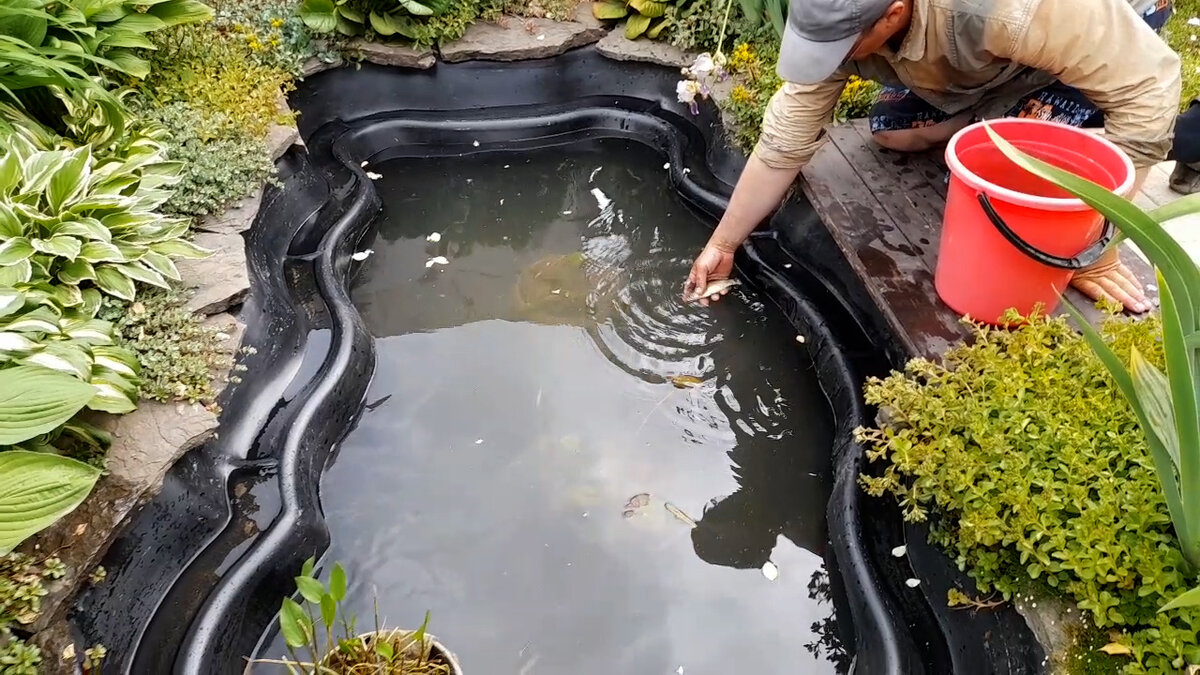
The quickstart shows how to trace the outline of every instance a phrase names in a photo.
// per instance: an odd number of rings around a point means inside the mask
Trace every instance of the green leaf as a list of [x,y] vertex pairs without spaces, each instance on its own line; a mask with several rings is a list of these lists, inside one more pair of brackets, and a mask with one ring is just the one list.
[[601,20],[614,20],[623,18],[628,15],[628,7],[624,3],[599,1],[592,3],[592,13],[595,18]]
[[5,266],[14,264],[27,259],[35,253],[34,249],[29,240],[24,237],[14,237],[0,243],[0,266]]
[[301,576],[312,577],[315,566],[315,557],[309,557],[302,564]]
[[331,629],[336,619],[336,602],[330,594],[326,593],[321,596],[320,605],[322,620],[327,629]]
[[431,8],[415,0],[398,0],[398,3],[411,14],[417,16],[431,16],[435,12]]
[[52,524],[75,509],[87,497],[100,475],[100,470],[82,462],[53,454],[13,450],[0,453],[0,555],[6,555],[27,538]]
[[154,251],[172,257],[190,259],[202,259],[208,257],[213,252],[186,240],[178,239],[177,240],[165,241],[152,244],[150,248]]
[[132,279],[136,282],[140,282],[164,289],[169,289],[170,287],[162,276],[155,271],[143,265],[139,261],[133,263],[125,264],[116,266],[121,272]]
[[654,18],[662,17],[666,12],[668,4],[664,2],[659,2],[655,0],[629,0],[628,4],[640,14],[647,17]]
[[0,445],[13,445],[50,431],[62,425],[84,406],[92,394],[91,387],[73,378],[47,369],[29,366],[19,366],[0,370]]
[[631,16],[627,19],[624,32],[626,39],[633,40],[642,35],[648,28],[651,22],[651,17],[638,14]]
[[113,29],[137,34],[157,31],[167,27],[167,24],[160,18],[154,15],[145,13],[131,13],[112,26]]
[[378,656],[388,662],[391,662],[394,658],[395,654],[393,645],[389,642],[385,640],[379,639],[374,642],[375,649]]
[[364,15],[359,10],[348,5],[342,5],[337,8],[338,14],[344,19],[359,24],[364,23],[365,19]]
[[61,328],[63,334],[72,340],[83,344],[100,345],[108,345],[113,343],[113,327],[111,323],[96,319],[83,320],[64,322]]
[[92,159],[89,145],[85,145],[71,154],[68,160],[63,163],[51,177],[45,195],[48,204],[54,212],[58,212],[66,205],[78,198],[85,188],[90,177],[90,164]]
[[304,0],[301,6],[299,14],[302,20],[309,28],[318,33],[329,33],[334,31],[337,25],[337,18],[336,9],[333,0]]
[[151,7],[148,12],[164,21],[168,26],[173,26],[188,23],[195,23],[206,22],[212,19],[214,15],[212,8],[196,0],[172,0],[156,4]]
[[111,371],[125,378],[135,378],[139,377],[140,367],[136,355],[132,352],[124,348],[111,346],[93,346],[92,351],[96,365]]
[[34,10],[42,4],[34,0],[7,0],[8,9],[12,10],[23,9],[28,11],[19,12],[14,11],[7,15],[0,15],[0,33],[13,37],[35,47],[40,46],[46,38],[49,23],[52,17],[44,12]]
[[90,263],[113,262],[129,262],[122,253],[114,244],[100,241],[91,241],[83,244],[79,253],[78,257]]
[[163,277],[169,279],[176,281],[182,280],[180,274],[174,263],[167,257],[155,251],[151,250],[145,253],[139,261],[155,271]]
[[95,270],[91,264],[83,260],[76,259],[61,266],[57,276],[59,280],[68,285],[77,285],[86,280],[92,280],[96,279],[96,274]]
[[1162,612],[1186,607],[1190,607],[1200,605],[1200,586],[1186,591],[1159,608],[1158,612]]
[[100,265],[95,268],[96,274],[96,284],[104,293],[123,300],[132,301],[136,295],[136,288],[132,279],[124,274],[119,267],[112,265]]
[[84,217],[77,220],[61,223],[53,229],[53,234],[69,235],[88,240],[111,242],[112,238],[112,231],[100,221],[93,218]]
[[32,310],[24,313],[19,317],[12,320],[5,326],[6,331],[17,332],[31,332],[49,335],[56,335],[60,333],[59,316],[56,310],[46,306],[40,306]]
[[102,44],[107,47],[115,47],[135,49],[142,49],[153,50],[157,49],[154,43],[142,34],[132,31],[117,29],[105,31],[102,41]]
[[11,207],[4,203],[0,203],[0,240],[4,240],[24,235],[24,229],[16,214]]
[[12,288],[6,288],[0,287],[0,318],[10,315],[23,307],[25,300],[24,294],[17,290]]
[[417,646],[419,652],[424,653],[424,642],[430,620],[430,613],[427,609],[423,622],[416,632],[413,634],[411,639],[413,644]]
[[111,63],[110,68],[126,74],[137,79],[144,79],[149,75],[151,70],[149,62],[136,56],[132,52],[125,50],[115,50],[108,53],[107,57]]
[[94,377],[92,383],[94,394],[87,407],[91,410],[117,415],[124,415],[136,410],[136,393],[127,393],[126,388],[107,381],[97,381]]
[[392,15],[385,13],[370,12],[369,17],[369,22],[373,30],[380,35],[385,36],[391,36],[401,31],[401,28],[397,21]]
[[30,353],[36,349],[38,345],[36,343],[20,333],[8,331],[0,331],[0,357],[4,356],[21,355]]
[[67,259],[69,261],[74,260],[78,257],[83,243],[77,238],[65,235],[56,235],[48,239],[31,239],[31,244],[35,251]]
[[80,379],[82,384],[89,378],[92,370],[92,360],[82,346],[64,342],[58,341],[48,343],[39,351],[18,361],[24,365],[37,366],[64,373]]
[[347,577],[344,569],[340,563],[336,563],[331,571],[329,585],[330,593],[336,601],[340,603],[345,599],[347,591]]
[[83,301],[80,306],[79,311],[83,314],[89,317],[94,317],[100,306],[103,300],[103,296],[97,288],[87,288],[81,290]]
[[19,284],[29,283],[32,278],[32,266],[29,260],[27,259],[14,264],[5,266],[0,266],[0,286],[6,286],[10,287]]
[[307,619],[301,606],[290,598],[283,598],[279,621],[281,632],[288,646],[293,649],[297,649],[309,644],[310,640],[310,632],[306,630],[306,623]]
[[646,32],[646,36],[651,39],[656,39],[661,35],[663,31],[673,23],[670,19],[663,19],[654,23]]
[[321,583],[311,577],[299,576],[294,578],[298,589],[304,599],[313,604],[319,604],[324,593],[324,589]]
[[[1173,289],[1159,271],[1157,278],[1160,290],[1162,336],[1169,386],[1167,401],[1174,426],[1162,432],[1171,436],[1172,443],[1169,447],[1184,454],[1176,457],[1181,484],[1180,490],[1187,504],[1195,505],[1200,493],[1200,481],[1196,481],[1197,464],[1200,460],[1200,401],[1197,397],[1200,383],[1195,377],[1200,376],[1195,350],[1187,347],[1185,335],[1190,332],[1181,325],[1178,309],[1175,302]],[[1189,510],[1190,531],[1200,534],[1200,514],[1193,505]],[[1190,542],[1192,552],[1200,556],[1200,542]],[[1200,564],[1200,557],[1193,563]]]

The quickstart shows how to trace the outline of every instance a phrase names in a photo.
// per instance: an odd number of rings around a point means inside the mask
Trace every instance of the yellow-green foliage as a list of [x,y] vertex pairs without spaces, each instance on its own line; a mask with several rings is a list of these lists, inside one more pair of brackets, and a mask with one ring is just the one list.
[[42,658],[39,650],[12,635],[10,630],[33,621],[41,607],[41,598],[46,595],[45,580],[62,578],[65,570],[59,558],[50,558],[43,561],[38,561],[24,554],[14,553],[0,557],[0,672],[4,675],[37,675]]
[[255,60],[254,54],[266,48],[260,43],[248,41],[241,36],[214,31],[209,25],[176,27],[155,36],[158,47],[150,76],[141,83],[143,91],[160,106],[182,101],[194,109],[224,116],[233,128],[259,136],[264,135],[271,124],[288,122],[289,115],[280,110],[279,92],[293,89],[291,76],[285,69],[264,65]]
[[[729,68],[736,74],[737,84],[724,104],[735,120],[734,141],[747,152],[753,148],[759,137],[762,119],[769,101],[782,84],[775,67],[778,56],[778,41],[766,40],[757,51],[745,42],[738,43],[729,56]],[[879,84],[852,76],[844,90],[834,114],[836,121],[867,116],[879,90]]]
[[299,0],[209,0],[217,13],[212,27],[218,32],[229,34],[244,41],[251,50],[251,58],[259,64],[280,69],[295,75],[299,74],[304,62],[318,52],[307,28],[298,14]]
[[1200,0],[1175,0],[1173,16],[1166,26],[1163,34],[1168,43],[1180,56],[1182,63],[1182,71],[1183,87],[1181,99],[1181,109],[1186,109],[1192,100],[1200,95],[1200,27],[1189,25],[1187,21],[1200,15]]
[[[1062,319],[1033,318],[1028,326],[1014,331],[979,328],[974,344],[951,349],[943,366],[919,359],[884,380],[868,380],[867,401],[884,409],[882,426],[858,431],[874,470],[861,481],[869,494],[895,496],[909,521],[929,521],[932,539],[975,579],[981,593],[1009,596],[1022,589],[1063,595],[1075,601],[1101,629],[1122,631],[1118,640],[1133,649],[1127,672],[1168,672],[1187,663],[1200,663],[1200,612],[1193,608],[1158,614],[1157,608],[1193,585],[1195,578],[1187,573],[1142,433],[1129,406],[1085,341]],[[1129,321],[1109,318],[1102,329],[1118,354],[1128,354],[1134,345],[1152,362],[1162,366],[1161,329],[1157,320]]]

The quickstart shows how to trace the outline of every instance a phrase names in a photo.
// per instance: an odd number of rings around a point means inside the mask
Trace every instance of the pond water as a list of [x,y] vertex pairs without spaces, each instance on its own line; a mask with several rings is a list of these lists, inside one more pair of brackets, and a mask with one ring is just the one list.
[[[378,366],[362,419],[344,442],[322,482],[322,502],[333,536],[327,560],[341,560],[352,580],[348,604],[369,629],[375,600],[387,626],[416,627],[429,609],[432,631],[458,654],[467,673],[610,675],[843,672],[848,661],[836,638],[825,558],[832,415],[797,335],[778,311],[743,285],[711,308],[681,302],[682,281],[710,230],[679,200],[658,152],[626,141],[599,141],[542,150],[445,159],[402,159],[370,166],[385,206],[352,295],[376,339]],[[279,638],[263,656],[281,654]]]

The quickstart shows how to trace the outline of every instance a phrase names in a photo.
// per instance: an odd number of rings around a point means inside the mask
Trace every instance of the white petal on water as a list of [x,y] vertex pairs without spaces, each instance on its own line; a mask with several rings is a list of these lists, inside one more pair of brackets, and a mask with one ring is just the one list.
[[431,259],[426,262],[426,267],[429,268],[435,265],[446,265],[449,261],[443,256],[438,256]]
[[670,168],[670,164],[669,163],[666,163],[663,165],[663,169],[668,169]]
[[590,191],[596,199],[599,207],[602,210],[606,209],[612,202],[599,188],[594,188]]
[[427,236],[427,241],[429,242],[436,243],[440,241],[441,237],[440,233],[434,232]]
[[911,578],[906,580],[906,585],[911,588],[916,588],[921,584],[920,580],[915,578]]
[[476,445],[479,445],[483,443],[484,442],[482,438],[481,439],[477,439],[475,442]]
[[906,546],[900,545],[901,546],[894,547],[891,552],[893,556],[898,558],[903,557],[906,553]]
[[598,173],[601,171],[602,167],[596,167],[591,173],[588,181],[589,183],[593,182],[596,175]]
[[796,338],[797,342],[802,344],[806,342],[806,340],[805,336],[801,335],[797,335]]
[[370,171],[366,172],[367,177],[373,180],[377,180],[383,177],[378,173]]
[[677,675],[684,675],[684,668],[681,664],[676,670]]
[[473,141],[473,147],[478,147],[480,146],[480,142],[477,140]]
[[779,575],[779,571],[776,565],[769,561],[763,565],[762,570],[763,575],[770,581],[773,581],[777,579]]
[[368,161],[367,160],[363,160],[360,164],[361,169],[362,168],[364,168],[368,165]]
[[562,215],[571,215],[573,212],[571,210],[567,210],[562,212]]
[[499,201],[499,205],[503,205],[505,200],[506,199],[502,198]]
[[356,261],[361,261],[365,260],[375,252],[371,249],[367,249],[363,251],[353,253],[351,258]]

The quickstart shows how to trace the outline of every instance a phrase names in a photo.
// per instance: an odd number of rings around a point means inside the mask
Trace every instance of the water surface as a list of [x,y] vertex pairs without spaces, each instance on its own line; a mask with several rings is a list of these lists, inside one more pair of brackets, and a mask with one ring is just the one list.
[[[340,449],[322,484],[322,502],[334,537],[328,559],[342,561],[353,579],[349,603],[369,626],[375,597],[388,625],[414,626],[431,610],[433,631],[459,655],[468,673],[612,675],[841,672],[848,660],[837,644],[824,562],[832,416],[796,334],[779,313],[743,285],[709,309],[680,302],[681,281],[710,230],[679,201],[658,154],[634,143],[608,141],[520,153],[386,162],[373,167],[385,208],[353,296],[377,341],[378,364],[365,415]],[[677,388],[670,379],[682,375],[700,378],[695,388]],[[773,581],[761,571],[769,561],[779,572]]]

